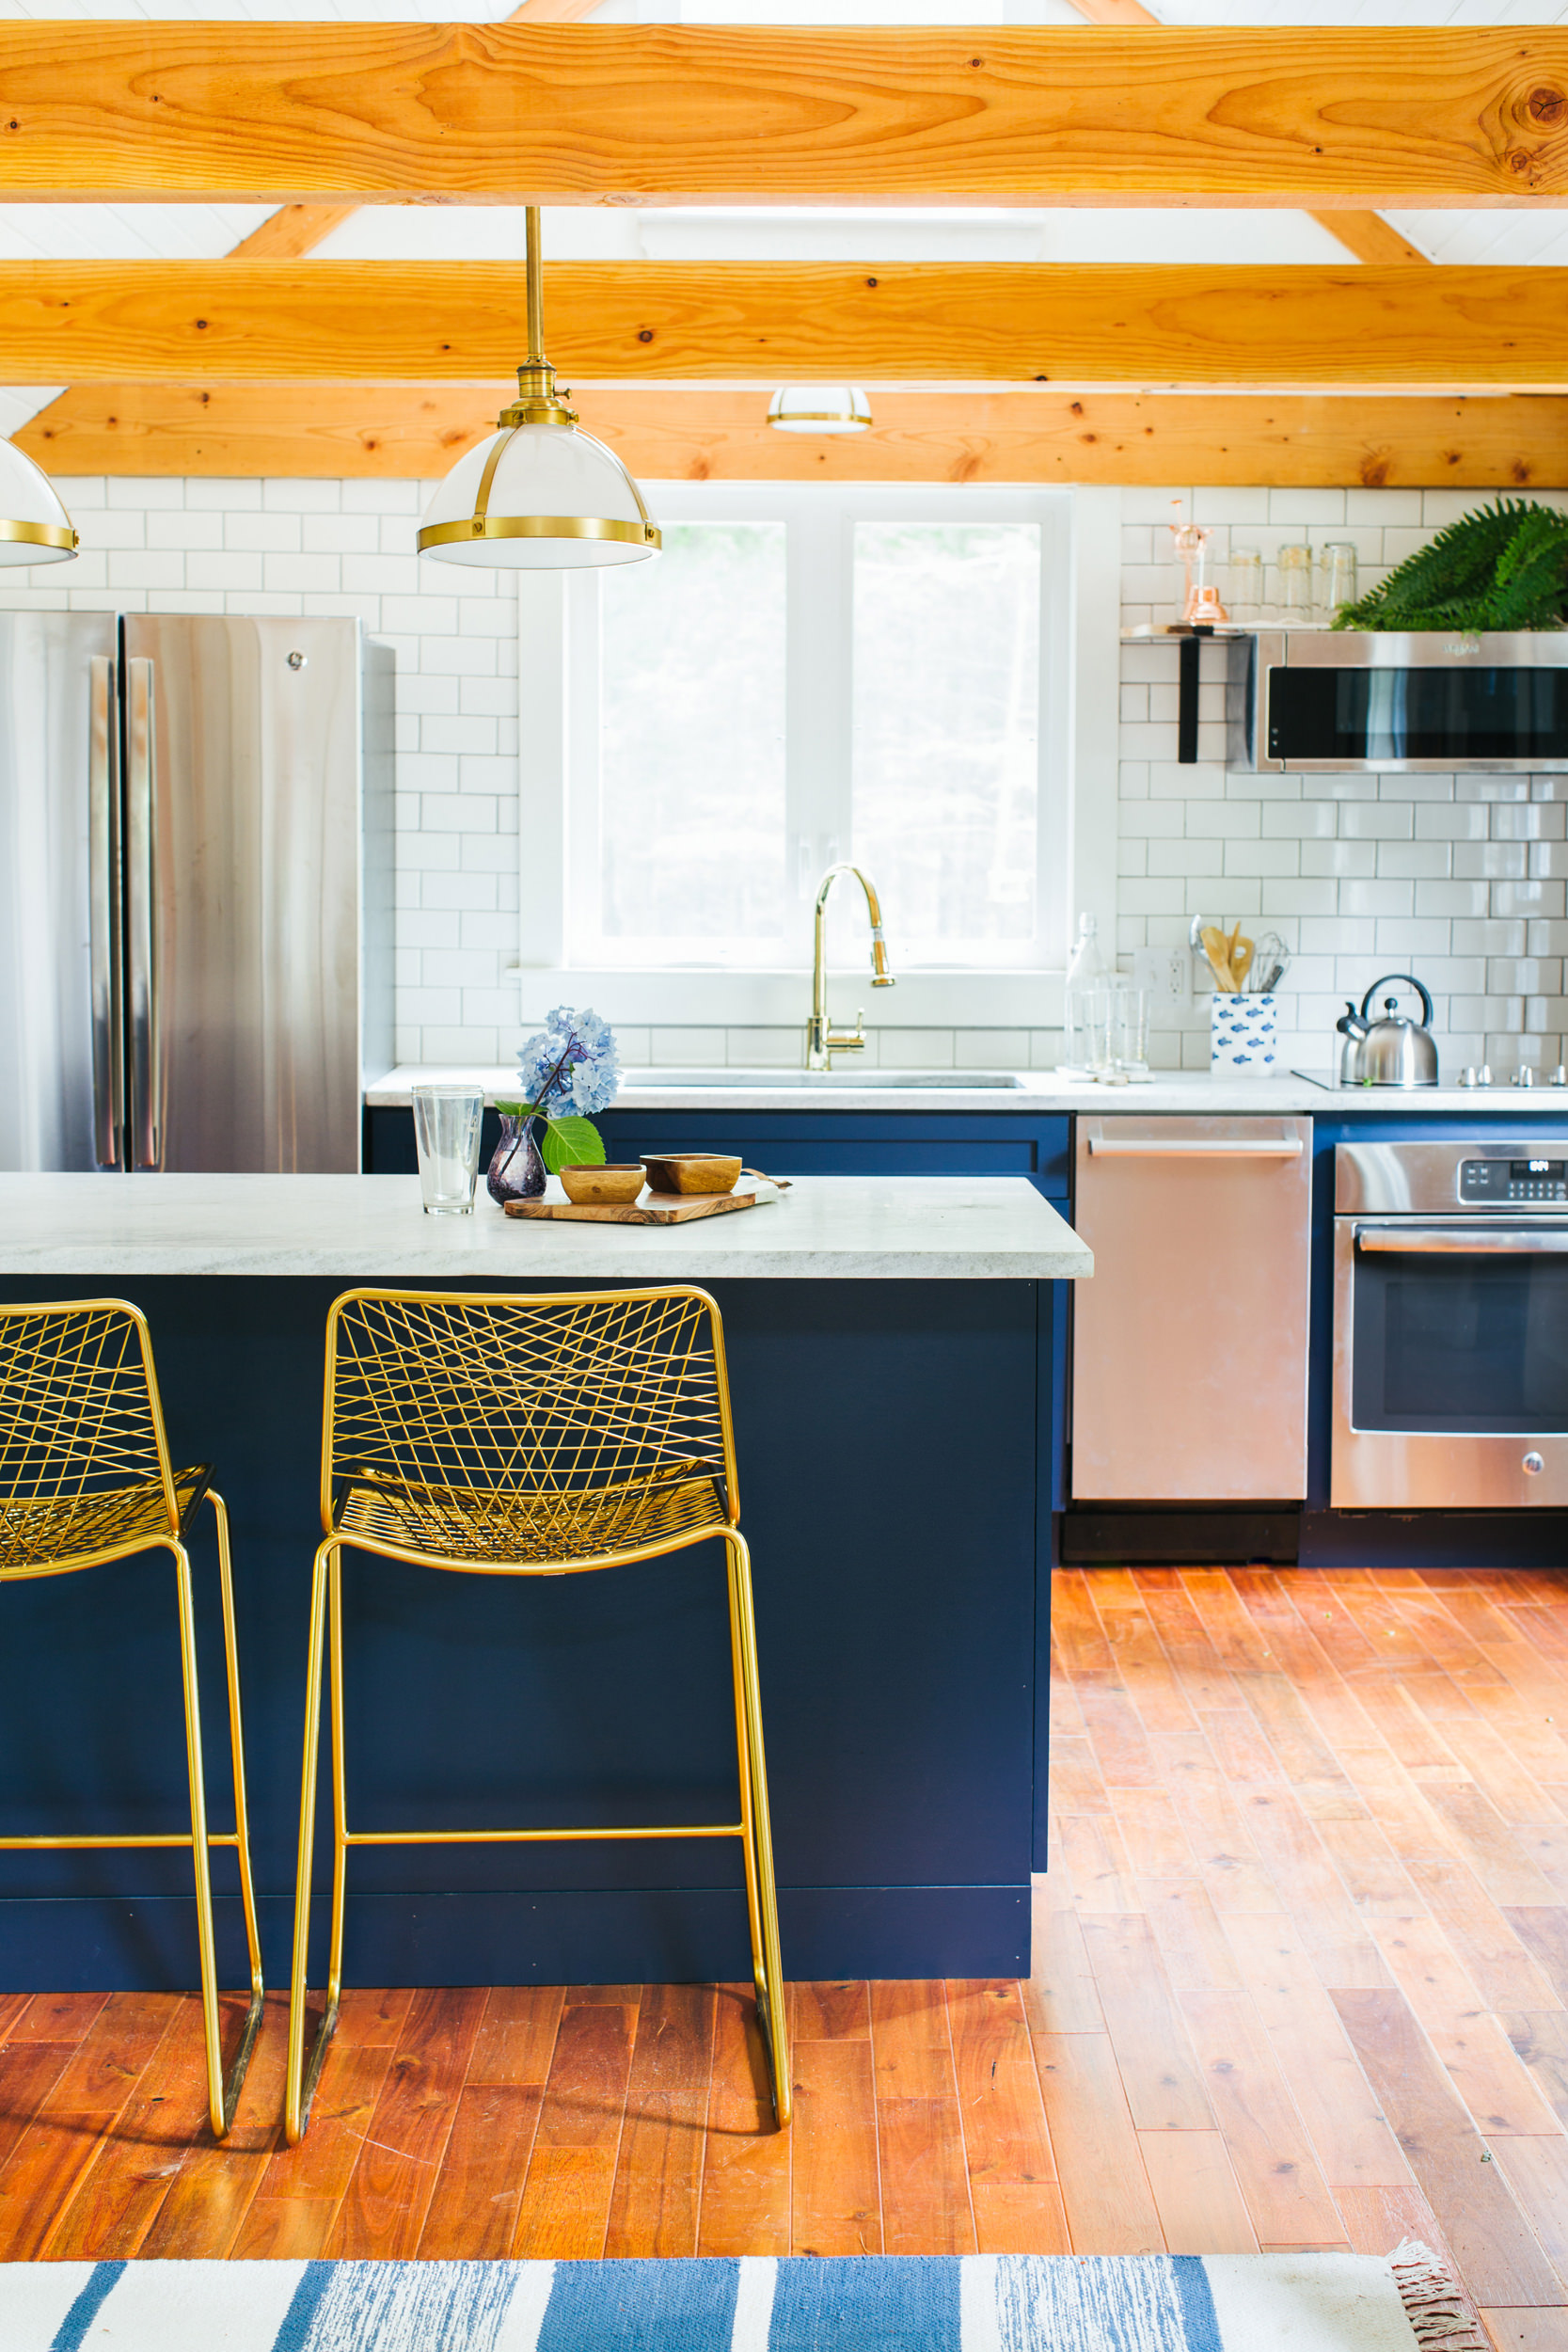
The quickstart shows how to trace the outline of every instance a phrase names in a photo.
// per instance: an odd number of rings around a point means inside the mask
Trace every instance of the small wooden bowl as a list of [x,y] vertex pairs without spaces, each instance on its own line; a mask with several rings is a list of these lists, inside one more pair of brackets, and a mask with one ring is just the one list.
[[630,1203],[636,1200],[643,1187],[644,1176],[641,1165],[568,1165],[559,1170],[560,1179],[569,1200],[575,1203],[590,1205],[608,1205]]
[[742,1168],[741,1156],[694,1152],[681,1152],[641,1156],[650,1191],[667,1195],[726,1195],[734,1189]]

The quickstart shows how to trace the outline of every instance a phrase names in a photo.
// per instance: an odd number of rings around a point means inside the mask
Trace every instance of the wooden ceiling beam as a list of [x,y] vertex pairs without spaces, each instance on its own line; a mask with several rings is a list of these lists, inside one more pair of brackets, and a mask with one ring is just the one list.
[[[1166,388],[1435,391],[1568,389],[1568,270],[1546,268],[1275,268],[1253,265],[906,264],[646,262],[562,263],[546,269],[547,348],[565,379],[775,383],[788,379],[1085,384]],[[211,262],[51,262],[0,264],[0,364],[8,382],[267,379],[481,380],[502,376],[526,349],[524,272],[515,265],[245,261]]]
[[1568,202],[1568,28],[800,28],[103,20],[0,24],[0,198],[56,200],[445,201],[1278,205],[1321,209]]
[[[1377,212],[1348,211],[1313,213],[1309,215],[1360,261],[1378,264],[1424,263],[1429,258],[1401,236]],[[1140,0],[1069,0],[1069,5],[1087,21],[1102,25],[1160,27],[1161,20]]]
[[[1204,397],[1053,391],[964,394],[876,390],[871,432],[836,438],[784,436],[766,426],[763,389],[588,388],[579,397],[582,419],[641,479],[1180,484],[1490,488],[1568,484],[1568,398]],[[414,384],[118,385],[75,389],[15,436],[19,446],[54,474],[436,477],[493,426],[503,385]]]

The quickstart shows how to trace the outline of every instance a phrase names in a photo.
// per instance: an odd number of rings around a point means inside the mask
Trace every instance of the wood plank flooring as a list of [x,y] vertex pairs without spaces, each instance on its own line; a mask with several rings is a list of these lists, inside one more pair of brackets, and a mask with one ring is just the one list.
[[670,1985],[349,1993],[301,2150],[280,2142],[281,2003],[270,2011],[231,2141],[208,2141],[195,2000],[138,1994],[0,1996],[0,2257],[631,2255],[753,2252],[1212,2251],[1315,2246],[1383,2252],[1408,2232],[1448,2249],[1498,2346],[1568,2352],[1568,1573],[1211,1570],[1064,1571],[1055,1580],[1052,1872],[1037,1884],[1034,1981],[800,1984],[792,1988],[797,2122],[788,2136],[770,2132],[748,1989]]

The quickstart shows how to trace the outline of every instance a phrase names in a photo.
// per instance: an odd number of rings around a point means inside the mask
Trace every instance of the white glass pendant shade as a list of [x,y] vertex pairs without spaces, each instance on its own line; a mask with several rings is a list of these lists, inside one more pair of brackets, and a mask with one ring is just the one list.
[[0,438],[0,564],[16,566],[42,564],[73,559],[77,549],[77,533],[51,482],[35,462],[8,439]]
[[420,552],[442,561],[472,566],[552,569],[607,565],[641,560],[659,551],[660,536],[629,473],[608,447],[567,422],[533,421],[502,428],[466,454],[438,486],[422,517],[418,542]]
[[803,434],[841,434],[863,432],[873,421],[865,391],[855,386],[793,385],[781,388],[770,402],[767,422],[776,430]]

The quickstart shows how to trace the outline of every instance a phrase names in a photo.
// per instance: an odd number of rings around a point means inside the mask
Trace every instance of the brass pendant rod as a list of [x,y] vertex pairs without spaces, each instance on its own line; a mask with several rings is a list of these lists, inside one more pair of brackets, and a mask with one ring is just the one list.
[[544,350],[543,313],[541,211],[537,204],[526,207],[527,312],[529,345],[527,364],[531,367],[547,366]]

